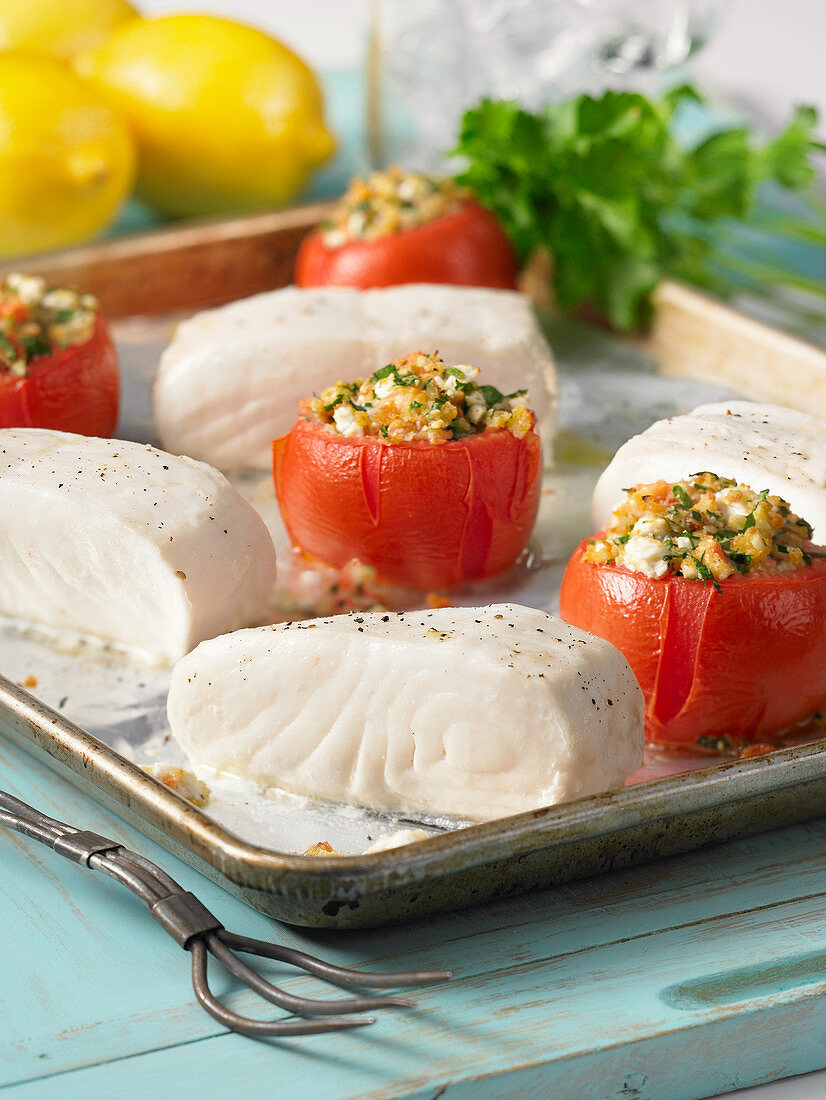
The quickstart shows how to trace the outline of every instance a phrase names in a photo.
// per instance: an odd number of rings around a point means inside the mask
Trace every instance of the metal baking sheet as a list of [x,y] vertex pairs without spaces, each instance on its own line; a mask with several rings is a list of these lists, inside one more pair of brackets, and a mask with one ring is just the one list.
[[[714,763],[702,756],[669,756],[648,750],[645,764],[624,790],[481,825],[389,815],[258,789],[249,782],[197,769],[212,791],[208,806],[200,811],[140,770],[139,765],[186,763],[167,731],[164,705],[170,669],[143,663],[112,648],[6,621],[0,632],[0,731],[38,754],[178,854],[263,911],[293,923],[318,926],[366,926],[402,920],[671,853],[826,812],[826,740],[785,748],[758,758]],[[526,561],[501,581],[459,592],[454,602],[467,604],[510,600],[553,611],[566,558],[589,527],[588,502],[595,479],[618,445],[659,417],[685,411],[701,402],[735,396],[721,387],[656,375],[653,362],[636,346],[573,322],[556,322],[548,330],[561,373],[560,427],[555,468],[546,475],[538,525]],[[124,438],[153,441],[150,399],[151,378],[174,323],[172,319],[120,321],[115,330],[124,374],[124,413],[118,432]],[[235,482],[262,513],[273,533],[281,563],[279,587],[273,598],[273,616],[287,618],[323,610],[333,577],[292,560],[267,475],[246,475]],[[425,828],[431,839],[384,853],[362,854],[371,841],[405,827]],[[320,859],[298,854],[321,840],[346,855]]]

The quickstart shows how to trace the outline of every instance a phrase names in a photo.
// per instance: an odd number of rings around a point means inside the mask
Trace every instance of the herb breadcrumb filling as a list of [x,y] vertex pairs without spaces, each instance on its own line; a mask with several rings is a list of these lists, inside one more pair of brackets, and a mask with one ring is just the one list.
[[416,352],[399,358],[375,371],[370,377],[349,382],[338,382],[313,398],[301,402],[301,411],[306,420],[322,424],[346,437],[377,436],[392,444],[417,440],[440,443],[480,434],[488,429],[504,429],[521,439],[533,428],[534,420],[524,389],[504,396],[493,386],[476,384],[478,369],[469,365],[447,366],[437,353]]
[[69,288],[50,287],[42,277],[11,273],[0,284],[0,373],[7,371],[19,377],[26,377],[31,360],[52,354],[56,351],[85,343],[92,337],[99,307],[96,298],[89,294],[81,294]]
[[789,571],[811,563],[812,557],[826,556],[807,546],[813,531],[807,522],[793,513],[788,502],[766,490],[756,492],[746,485],[704,471],[675,484],[664,481],[639,485],[624,491],[628,494],[616,509],[603,537],[589,541],[582,557],[596,564],[616,564],[653,578],[675,574],[716,584],[734,574]]
[[329,218],[321,224],[324,243],[331,248],[341,247],[349,241],[373,239],[420,226],[444,215],[456,212],[471,198],[471,190],[459,186],[451,179],[438,176],[409,172],[397,167],[373,173],[367,178],[354,178]]

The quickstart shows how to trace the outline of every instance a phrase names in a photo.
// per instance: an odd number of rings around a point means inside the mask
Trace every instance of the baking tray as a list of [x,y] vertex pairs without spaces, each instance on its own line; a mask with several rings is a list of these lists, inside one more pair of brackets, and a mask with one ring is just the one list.
[[[252,814],[247,789],[217,785],[218,795],[201,811],[139,769],[140,746],[161,732],[167,670],[134,665],[117,654],[68,642],[62,646],[9,626],[0,637],[0,723],[1,731],[206,874],[260,910],[294,924],[322,927],[363,927],[402,921],[675,853],[826,813],[826,739],[790,746],[759,757],[705,764],[702,759],[649,758],[640,782],[619,791],[484,824],[454,828],[455,823],[427,820],[429,839],[391,851],[320,859],[295,854],[313,841],[330,840],[335,848],[362,850],[366,839],[409,823],[397,818],[291,798],[259,799]],[[460,594],[463,603],[511,598],[550,609],[566,557],[587,525],[587,500],[598,471],[619,443],[655,418],[731,392],[718,385],[742,374],[739,332],[749,346],[763,348],[760,371],[749,373],[750,396],[766,396],[791,369],[826,376],[826,354],[673,284],[660,288],[658,318],[650,343],[665,373],[702,378],[710,348],[715,354],[715,384],[660,377],[643,348],[570,322],[555,322],[551,336],[561,367],[563,422],[558,448],[558,472],[548,480],[540,523],[544,562],[480,591]],[[123,436],[152,438],[147,391],[159,348],[172,328],[168,316],[287,283],[297,242],[325,210],[316,208],[156,232],[25,264],[25,269],[93,289],[113,318],[125,368]],[[686,356],[684,332],[705,325],[697,358]],[[553,508],[562,501],[572,520],[567,528],[554,522]],[[260,505],[260,487],[254,480],[241,487]],[[20,686],[35,682],[38,699]]]

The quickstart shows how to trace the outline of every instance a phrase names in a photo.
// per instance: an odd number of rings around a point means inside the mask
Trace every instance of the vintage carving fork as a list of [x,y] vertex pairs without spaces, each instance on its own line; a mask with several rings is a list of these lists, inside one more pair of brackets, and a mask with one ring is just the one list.
[[[236,951],[285,962],[340,987],[381,988],[422,985],[449,979],[452,972],[418,972],[374,974],[335,966],[303,952],[229,932],[193,894],[185,890],[153,862],[94,832],[77,829],[47,816],[7,793],[0,791],[0,823],[44,844],[71,861],[102,872],[122,882],[140,898],[168,934],[192,956],[192,982],[198,1002],[214,1018],[228,1028],[251,1037],[293,1036],[349,1029],[375,1023],[373,1017],[348,1018],[343,1014],[358,1013],[389,1007],[408,1007],[410,1003],[400,999],[362,996],[335,1000],[316,1000],[292,995],[269,982],[237,957]],[[320,1019],[262,1021],[237,1014],[220,1003],[208,987],[207,956],[211,953],[226,969],[264,999],[294,1014]]]

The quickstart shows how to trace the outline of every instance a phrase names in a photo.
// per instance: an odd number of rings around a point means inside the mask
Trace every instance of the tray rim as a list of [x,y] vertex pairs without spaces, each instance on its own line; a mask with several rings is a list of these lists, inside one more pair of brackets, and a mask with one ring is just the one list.
[[[503,854],[510,857],[551,848],[571,838],[562,834],[574,828],[578,839],[595,838],[622,831],[652,820],[666,801],[672,818],[826,779],[826,737],[749,758],[712,762],[708,767],[646,781],[625,788],[464,827],[394,849],[355,856],[314,857],[282,852],[243,840],[78,725],[56,712],[20,686],[0,675],[0,732],[28,750],[40,750],[81,778],[79,785],[97,797],[102,792],[128,812],[128,818],[159,830],[183,848],[192,852],[235,886],[273,893],[273,876],[279,879],[277,893],[308,889],[311,880],[325,885],[324,894],[335,898],[337,889],[367,893],[386,887],[389,874],[398,888],[432,876],[439,866],[446,873],[459,855],[464,869],[483,866]],[[508,850],[498,850],[497,841]]]

